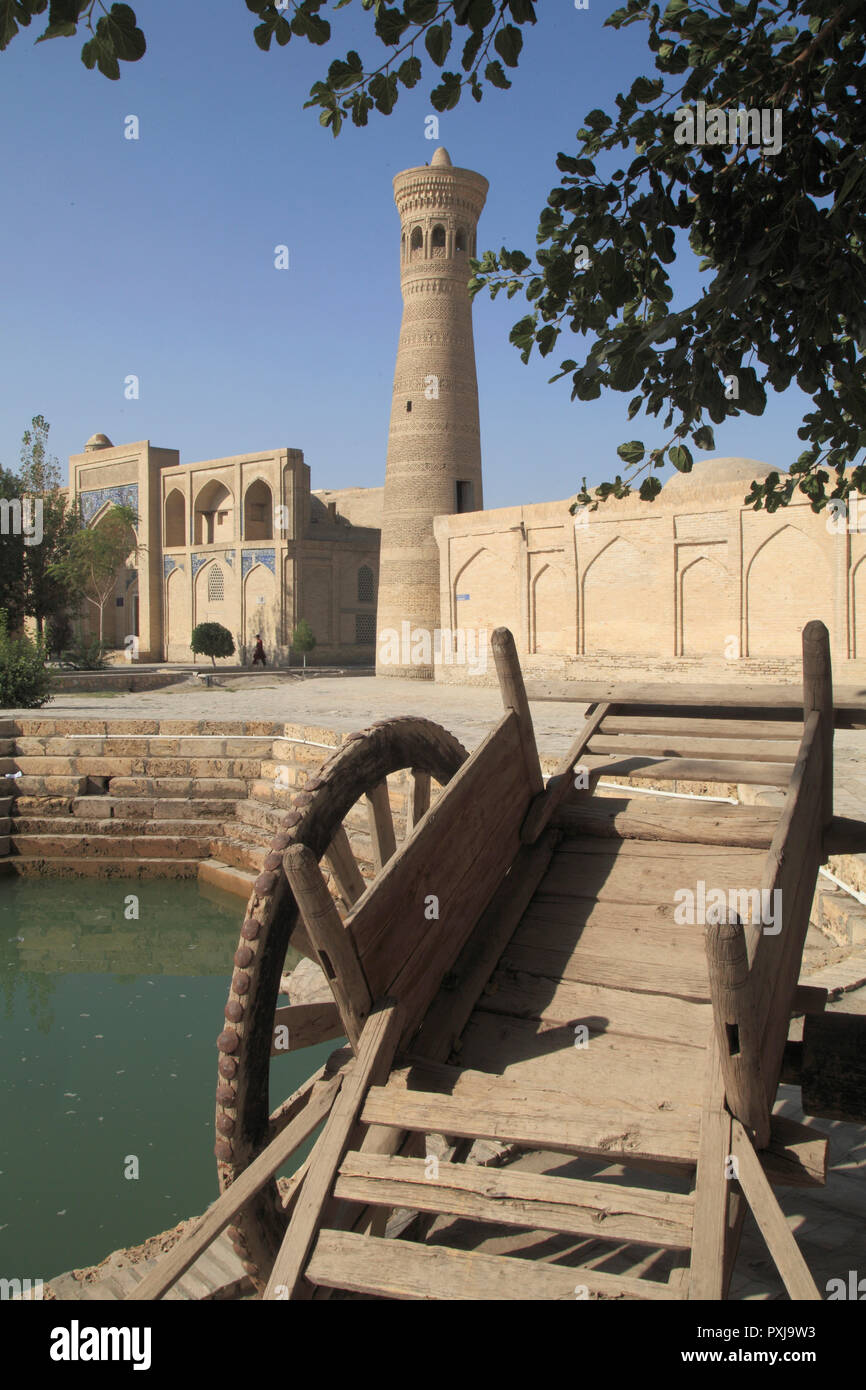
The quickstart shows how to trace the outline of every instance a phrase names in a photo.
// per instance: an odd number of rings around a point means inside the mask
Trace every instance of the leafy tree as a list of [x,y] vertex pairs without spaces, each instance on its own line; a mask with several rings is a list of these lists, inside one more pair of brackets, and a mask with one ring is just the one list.
[[0,609],[0,708],[41,708],[51,697],[51,677],[45,666],[45,651],[40,638],[35,641],[24,635],[10,636],[6,609]]
[[67,555],[50,566],[50,572],[68,587],[68,591],[80,594],[85,602],[97,610],[99,622],[98,638],[100,646],[104,645],[103,638],[105,605],[114,592],[118,570],[128,558],[131,549],[139,549],[135,539],[130,543],[130,532],[139,522],[135,510],[127,506],[114,505],[96,525],[80,529],[72,537]]
[[202,654],[211,657],[213,667],[215,668],[215,657],[223,658],[232,656],[235,651],[234,639],[228,629],[216,622],[206,622],[197,625],[193,630],[190,641],[191,650],[196,654]]
[[25,613],[36,620],[37,632],[43,636],[45,619],[67,608],[71,596],[68,582],[54,567],[68,555],[73,536],[81,529],[81,521],[61,484],[61,468],[56,457],[48,453],[47,443],[50,426],[41,415],[37,415],[23,434],[18,479],[19,495],[41,503],[40,538],[37,544],[23,546],[23,580],[25,591]]
[[[573,399],[593,400],[606,388],[632,393],[627,416],[661,417],[669,438],[648,454],[641,439],[619,445],[626,473],[596,489],[596,497],[625,494],[641,474],[640,495],[651,500],[661,489],[654,472],[668,461],[683,472],[693,466],[690,448],[714,449],[712,426],[740,413],[762,414],[768,387],[779,392],[795,381],[814,403],[798,432],[806,447],[783,480],[775,473],[753,486],[748,499],[756,508],[784,506],[798,488],[819,511],[827,500],[866,486],[866,376],[862,346],[866,337],[866,236],[862,150],[866,141],[866,9],[861,0],[669,0],[668,6],[630,0],[605,20],[613,29],[643,23],[655,69],[615,97],[615,114],[596,109],[586,114],[576,149],[556,157],[561,179],[541,213],[535,257],[504,248],[475,262],[471,290],[525,295],[529,309],[510,334],[523,359],[551,353],[566,327],[581,339],[580,358],[565,358],[553,380],[570,375]],[[537,8],[530,0],[405,0],[392,6],[360,0],[388,57],[368,67],[354,49],[333,62],[306,102],[336,136],[346,118],[364,126],[372,109],[389,115],[402,87],[413,88],[424,74],[415,45],[441,73],[429,99],[439,112],[455,108],[465,88],[479,102],[486,87],[508,88]],[[134,62],[145,50],[130,7],[116,4],[91,27],[97,0],[53,2],[42,38],[75,34],[80,22],[92,33],[81,54],[86,64],[116,78],[119,58]],[[757,145],[741,124],[727,143],[693,143],[676,114],[700,102],[726,116],[745,109],[780,114],[782,128],[779,152]],[[258,47],[286,46],[294,35],[324,45],[332,28],[319,14],[325,0],[296,0],[288,16],[269,0],[246,0]],[[708,277],[695,301],[674,305],[667,268],[689,246]],[[0,48],[47,6],[47,0],[0,0]],[[444,68],[453,52],[460,71]],[[578,502],[596,504],[583,489]]]
[[[9,508],[4,508],[0,504],[0,609],[5,610],[9,629],[16,632],[21,626],[25,613],[24,559],[24,538],[20,528],[15,525],[15,513]],[[20,501],[20,487],[14,475],[0,467],[0,503]]]
[[303,654],[303,665],[305,670],[307,653],[312,651],[316,645],[316,639],[309,624],[306,619],[301,618],[292,633],[291,648],[295,651]]

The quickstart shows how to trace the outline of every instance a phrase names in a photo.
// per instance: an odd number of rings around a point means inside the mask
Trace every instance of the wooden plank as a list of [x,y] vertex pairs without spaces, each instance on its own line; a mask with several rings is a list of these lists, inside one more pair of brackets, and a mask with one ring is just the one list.
[[335,1190],[337,1195],[359,1201],[453,1215],[487,1223],[646,1244],[660,1248],[685,1249],[691,1244],[692,1202],[690,1196],[518,1171],[514,1168],[498,1169],[440,1162],[438,1175],[431,1180],[427,1160],[370,1156],[351,1152],[345,1157]]
[[379,874],[396,851],[396,842],[387,781],[383,780],[368,791],[365,795],[368,811],[368,826],[373,849],[375,873]]
[[679,1043],[624,1036],[590,1028],[589,1038],[575,1032],[573,1024],[552,1025],[475,1010],[462,1036],[459,1053],[461,1065],[522,1084],[572,1095],[584,1105],[592,1106],[600,1095],[623,1107],[642,1106],[650,1093],[655,1104],[676,1112],[701,1103],[701,1069],[695,1065],[695,1048]]
[[[279,1008],[275,1011],[271,1050],[272,1057],[318,1044],[331,1039],[344,1036],[342,1019],[336,1002],[320,1002],[309,1004],[291,1005]],[[286,1029],[286,1033],[278,1033],[278,1029]]]
[[537,750],[530,710],[513,635],[506,627],[498,627],[491,633],[491,643],[504,709],[513,712],[517,719],[519,735],[526,775],[526,785],[530,797],[534,797],[544,790],[544,782]]
[[702,947],[692,958],[680,950],[676,956],[645,942],[635,945],[633,933],[618,932],[614,950],[611,941],[596,948],[582,942],[572,950],[554,951],[511,943],[502,964],[516,969],[591,985],[606,986],[688,999],[698,1003],[709,1002],[710,996],[706,964]]
[[221,1195],[196,1225],[126,1297],[134,1302],[159,1299],[181,1276],[232,1221],[252,1197],[271,1179],[321,1122],[331,1110],[344,1077],[340,1074],[316,1083],[303,1110],[234,1181]]
[[627,777],[660,781],[670,780],[728,786],[742,784],[787,787],[790,771],[788,764],[760,762],[666,758],[655,759],[645,756],[624,757],[618,760],[611,756],[587,754],[583,759],[583,764],[590,772],[602,777]]
[[356,1051],[362,1029],[372,1004],[371,992],[353,940],[351,929],[343,925],[312,850],[303,844],[295,844],[286,849],[284,860],[286,873],[318,962],[324,972],[338,1004],[345,1034]]
[[391,1299],[524,1301],[575,1300],[579,1290],[609,1298],[666,1299],[671,1295],[666,1283],[606,1274],[599,1271],[450,1249],[446,1247],[364,1237],[355,1233],[322,1230],[310,1263],[310,1277],[320,1284]]
[[310,1287],[302,1288],[304,1268],[340,1165],[370,1084],[383,1080],[389,1071],[397,1044],[402,1021],[397,1006],[381,1006],[367,1018],[359,1044],[356,1064],[341,1090],[318,1142],[315,1161],[310,1167],[263,1296],[267,1300],[284,1297],[309,1297]]
[[584,1024],[592,1031],[603,1029],[606,1033],[676,1042],[703,1050],[711,1017],[710,1006],[673,997],[573,982],[514,969],[506,958],[495,973],[477,1006],[480,1010],[558,1024]]
[[358,867],[345,828],[340,825],[324,854],[325,861],[336,883],[347,913],[365,891],[367,885]]
[[732,1137],[733,1153],[738,1165],[738,1180],[788,1293],[792,1299],[821,1301],[821,1297],[792,1233],[773,1193],[750,1140],[740,1122],[734,1119]]
[[454,966],[453,979],[440,989],[426,1014],[414,1046],[415,1053],[439,1061],[447,1057],[454,1042],[459,1036],[546,870],[558,839],[557,833],[548,831],[535,844],[522,846],[512,866],[477,924]]
[[[657,1108],[654,1096],[645,1109],[635,1105],[627,1110],[617,1103],[598,1104],[598,1089],[585,1105],[578,1095],[500,1079],[492,1080],[488,1074],[441,1067],[433,1070],[432,1081],[441,1072],[452,1072],[464,1082],[449,1094],[407,1089],[399,1074],[392,1075],[387,1087],[372,1087],[362,1114],[366,1124],[394,1125],[424,1133],[442,1133],[470,1138],[491,1138],[555,1152],[600,1154],[615,1162],[623,1153],[634,1159],[674,1160],[687,1165],[697,1158],[698,1112],[684,1107],[674,1111]],[[424,1066],[411,1069],[416,1081],[431,1073]]]
[[574,768],[581,758],[590,740],[607,714],[609,706],[603,703],[588,720],[549,780],[545,789],[533,802],[521,829],[521,838],[524,843],[533,843],[540,835],[565,800],[574,790]]
[[600,841],[586,842],[570,841],[559,844],[534,900],[536,904],[554,898],[591,897],[600,902],[643,904],[650,908],[660,904],[676,905],[682,901],[674,896],[677,891],[689,889],[694,895],[693,908],[699,910],[698,883],[703,881],[705,898],[711,889],[721,888],[726,894],[733,890],[757,892],[761,885],[764,856],[758,851],[701,846],[696,854],[687,846],[671,846],[667,853],[659,852],[647,842],[613,842],[620,847],[612,852],[594,848]]
[[408,799],[407,816],[407,838],[429,809],[431,796],[431,779],[430,774],[418,769],[412,769],[411,773],[412,781]]
[[674,757],[686,759],[731,759],[752,762],[784,763],[788,768],[792,767],[797,753],[798,742],[774,739],[749,740],[745,739],[712,739],[681,734],[653,735],[624,734],[608,736],[599,734],[592,737],[588,751],[592,754],[620,757],[639,756]]
[[790,739],[798,745],[804,729],[800,720],[748,720],[734,716],[726,719],[689,718],[682,716],[659,717],[626,715],[608,715],[604,722],[602,734],[683,735],[716,739]]
[[357,941],[359,954],[374,995],[386,991],[417,944],[430,936],[436,920],[424,915],[427,897],[432,894],[439,898],[439,922],[446,920],[446,907],[455,900],[455,885],[470,866],[480,862],[503,875],[513,856],[511,848],[491,841],[491,832],[502,825],[503,813],[513,821],[515,838],[530,798],[523,771],[517,718],[509,712],[453,777],[412,835],[387,865],[374,887],[358,904],[345,923]]
[[696,1170],[693,1242],[688,1291],[688,1300],[720,1300],[723,1290],[729,1193],[728,1158],[731,1152],[731,1117],[724,1106],[724,1087],[716,1031],[711,1027],[705,1062],[705,1095],[700,1132],[700,1146]]
[[[779,812],[774,808],[750,808],[714,803],[703,805],[699,802],[647,796],[618,797],[584,796],[562,806],[552,822],[566,836],[618,837],[630,840],[645,840],[765,849],[769,847]],[[864,847],[866,847],[866,827],[864,827]]]

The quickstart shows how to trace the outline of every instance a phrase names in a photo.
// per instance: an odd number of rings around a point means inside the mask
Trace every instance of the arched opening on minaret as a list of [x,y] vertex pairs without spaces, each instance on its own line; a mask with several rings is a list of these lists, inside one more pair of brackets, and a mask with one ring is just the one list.
[[445,228],[440,224],[435,224],[432,230],[431,243],[431,248],[433,256],[445,256],[446,238]]
[[463,228],[457,228],[455,236],[455,252],[465,252],[466,248],[466,235]]
[[410,259],[414,259],[423,253],[423,232],[420,226],[416,226],[412,231],[410,237]]

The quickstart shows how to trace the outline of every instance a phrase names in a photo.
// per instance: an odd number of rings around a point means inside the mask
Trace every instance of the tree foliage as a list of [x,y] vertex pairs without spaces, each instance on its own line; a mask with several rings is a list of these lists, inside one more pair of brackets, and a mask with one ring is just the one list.
[[35,619],[38,633],[42,636],[46,619],[63,612],[71,600],[70,582],[55,567],[69,555],[72,539],[83,525],[61,483],[60,461],[48,452],[48,437],[50,426],[42,415],[32,417],[31,427],[23,433],[18,480],[20,495],[41,501],[41,538],[37,544],[23,546],[23,580],[25,592],[25,613]]
[[[5,534],[0,523],[0,610],[4,610],[9,630],[16,632],[21,626],[25,613],[24,556],[24,538],[21,530],[14,529],[12,513],[7,509],[0,508],[0,517],[6,511]],[[0,502],[20,500],[20,487],[16,476],[0,466]]]
[[98,612],[98,642],[103,646],[104,608],[114,591],[118,571],[132,552],[139,548],[134,536],[130,539],[130,531],[140,522],[135,510],[127,506],[115,505],[109,509],[95,525],[80,528],[72,537],[67,555],[50,566],[51,573],[68,587],[69,591],[78,594]]
[[225,658],[232,656],[235,651],[235,644],[231,632],[219,623],[213,622],[205,622],[197,625],[193,630],[190,641],[191,650],[196,654],[209,655],[215,668],[215,657]]
[[[667,463],[689,472],[694,449],[714,449],[713,427],[740,413],[762,415],[769,390],[782,391],[795,382],[813,401],[798,433],[806,447],[781,480],[777,472],[753,486],[748,501],[774,511],[800,489],[817,509],[866,485],[866,374],[864,368],[866,273],[863,148],[866,143],[866,7],[861,0],[669,0],[666,6],[631,0],[605,20],[614,29],[644,24],[654,70],[636,78],[610,111],[590,110],[577,134],[577,147],[556,157],[561,177],[540,215],[535,255],[504,248],[473,263],[472,292],[524,294],[528,309],[510,334],[523,359],[551,353],[566,329],[582,341],[551,380],[571,376],[572,399],[592,400],[609,388],[631,394],[627,416],[661,417],[668,439],[648,453],[642,440],[625,441],[617,450],[627,473],[577,500],[595,506],[599,497],[625,494],[641,474],[640,495],[650,500],[661,490],[656,471]],[[507,88],[537,11],[531,0],[407,0],[390,6],[382,0],[359,0],[388,56],[368,65],[354,49],[331,63],[325,79],[314,84],[308,103],[336,136],[347,118],[364,126],[372,109],[388,114],[431,64],[437,77],[429,99],[439,112],[455,108],[466,89],[479,102],[486,87]],[[45,38],[89,28],[88,67],[97,39],[110,77],[119,59],[134,61],[145,49],[129,6],[52,1]],[[740,128],[728,143],[689,143],[678,140],[676,111],[702,103],[710,110],[780,113],[782,145],[773,154]],[[332,38],[321,0],[298,0],[278,9],[270,0],[246,0],[258,47],[286,46],[294,35],[322,45]],[[689,247],[707,276],[696,299],[675,304],[667,267]],[[46,5],[46,0],[0,0],[0,49]]]
[[51,697],[51,677],[45,666],[45,651],[40,638],[35,641],[24,635],[10,636],[7,611],[0,607],[0,708],[9,709],[42,707]]

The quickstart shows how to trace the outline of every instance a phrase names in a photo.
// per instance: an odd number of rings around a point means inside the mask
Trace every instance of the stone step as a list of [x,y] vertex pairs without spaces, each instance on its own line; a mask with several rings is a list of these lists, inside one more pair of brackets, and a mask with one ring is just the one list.
[[217,837],[210,841],[210,857],[235,868],[252,871],[256,874],[262,872],[264,861],[267,856],[269,849],[231,838]]
[[866,946],[866,906],[841,889],[828,885],[827,889],[821,887],[815,897],[812,916],[815,925],[834,940],[843,945]]
[[336,752],[336,748],[330,749],[313,744],[308,744],[284,738],[278,738],[273,740],[267,756],[269,759],[305,767],[311,770],[317,769]]
[[0,856],[6,856],[12,852],[11,835],[0,833]]
[[[86,819],[92,815],[103,816],[103,810],[98,803],[103,802],[112,818],[129,821],[153,818],[161,820],[186,820],[190,813],[189,799],[185,797],[107,797],[101,798],[80,798],[72,803],[72,814]],[[238,801],[233,797],[197,797],[195,803],[195,818],[218,822],[233,819]]]
[[7,835],[11,832],[12,826],[12,818],[8,816],[2,816],[0,819],[0,834]]
[[[15,752],[16,742],[15,737],[0,737],[0,757],[13,757]],[[271,753],[271,747],[267,752]]]
[[248,800],[235,803],[237,808],[236,815],[237,822],[252,827],[259,828],[264,834],[274,834],[282,830],[286,814],[285,810],[272,807],[253,800]]
[[223,834],[228,838],[259,848],[269,850],[275,832],[263,827],[247,824],[238,819],[225,827]]
[[50,776],[22,775],[22,777],[9,783],[13,795],[18,799],[22,797],[65,797],[71,799],[85,794],[92,789],[88,787],[88,777],[81,775],[66,775]]
[[[136,819],[95,818],[90,820],[77,816],[42,816],[27,814],[10,820],[4,832],[4,822],[0,819],[0,833],[12,833],[17,836],[36,836],[41,835],[59,837],[69,840],[83,836],[95,836],[107,841],[115,837],[169,837],[176,838],[180,832],[185,836],[210,840],[216,832],[225,833],[225,822],[216,822],[208,818],[192,819],[184,818],[182,824],[176,819]],[[230,822],[233,830],[235,822]]]
[[0,816],[8,816],[11,812],[13,797],[10,795],[0,795]]
[[212,835],[199,836],[174,833],[166,836],[148,835],[125,836],[121,835],[52,834],[16,834],[11,837],[12,854],[34,858],[55,859],[71,856],[85,856],[103,859],[195,859],[209,856]]
[[244,870],[231,866],[216,858],[212,857],[198,864],[198,879],[207,882],[239,897],[246,901],[250,896],[255,880],[258,875],[257,871]]
[[[249,790],[249,799],[256,801],[266,806],[285,811],[292,809],[293,797],[307,779],[304,776],[298,784],[292,783],[288,786],[278,785],[274,781],[257,780],[253,782]],[[289,773],[294,775],[297,770],[288,769]]]
[[46,876],[54,878],[72,879],[81,877],[153,879],[188,879],[197,877],[200,860],[149,858],[70,857],[52,858],[18,855],[14,855],[4,861],[19,876],[36,878]]
[[164,757],[178,756],[199,758],[222,757],[258,758],[273,756],[273,739],[266,736],[173,736],[143,735],[93,737],[71,735],[21,736],[8,742],[14,746],[6,748],[0,739],[0,756],[17,750],[17,756],[74,756],[119,758]]
[[113,778],[145,777],[156,778],[171,777],[194,778],[246,778],[253,780],[260,775],[261,759],[255,758],[137,757],[93,756],[89,755],[61,756],[17,756],[15,760],[0,758],[0,772],[19,770],[26,777],[78,776]]
[[248,798],[247,783],[241,779],[223,778],[124,778],[112,778],[111,792],[113,796],[171,798],[193,797],[197,800],[213,798],[238,800]]

